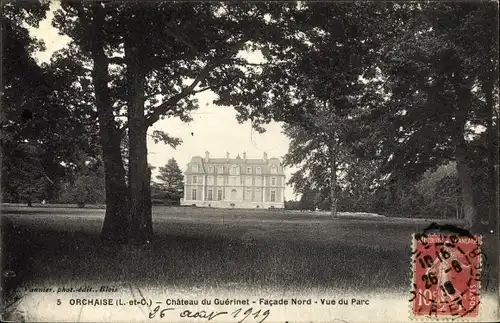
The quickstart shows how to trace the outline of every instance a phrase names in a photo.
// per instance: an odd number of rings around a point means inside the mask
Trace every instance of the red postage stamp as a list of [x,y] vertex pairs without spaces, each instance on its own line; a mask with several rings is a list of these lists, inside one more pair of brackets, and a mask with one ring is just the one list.
[[422,319],[426,317],[431,318],[475,318],[479,315],[480,292],[481,242],[481,236],[465,236],[434,234],[426,235],[413,235],[413,251],[412,262],[413,272],[411,308],[411,314],[413,318]]

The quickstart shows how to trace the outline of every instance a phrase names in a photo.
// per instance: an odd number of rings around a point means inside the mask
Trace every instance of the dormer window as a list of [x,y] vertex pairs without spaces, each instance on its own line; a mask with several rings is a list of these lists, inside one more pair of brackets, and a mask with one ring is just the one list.
[[256,173],[259,174],[263,173],[262,172],[262,168],[261,167],[257,167],[256,169]]
[[277,169],[276,165],[272,165],[271,168],[271,172],[272,174],[276,174],[277,173]]
[[199,170],[198,164],[193,164],[192,167],[192,171],[194,172],[198,172]]

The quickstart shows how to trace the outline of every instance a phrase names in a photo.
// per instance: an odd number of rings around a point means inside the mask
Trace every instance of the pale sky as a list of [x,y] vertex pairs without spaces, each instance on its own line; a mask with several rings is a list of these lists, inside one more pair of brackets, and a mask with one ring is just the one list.
[[[248,158],[262,158],[263,153],[267,152],[269,157],[275,157],[280,158],[287,153],[289,140],[286,136],[281,133],[281,124],[273,123],[266,126],[266,133],[262,134],[252,131],[250,122],[239,124],[236,120],[236,112],[233,108],[216,106],[212,102],[215,98],[215,93],[207,91],[196,96],[199,102],[200,108],[192,113],[193,121],[189,123],[185,123],[176,118],[171,118],[159,121],[149,130],[149,134],[154,130],[163,130],[171,135],[182,139],[183,143],[175,149],[160,143],[156,144],[150,137],[148,141],[148,160],[151,165],[158,167],[164,165],[169,158],[175,158],[183,171],[193,155],[204,156],[205,152],[209,150],[211,157],[225,157],[228,151],[233,158],[246,151]],[[69,38],[59,35],[57,30],[50,24],[54,13],[48,12],[46,20],[42,21],[38,29],[31,29],[32,35],[44,40],[47,50],[43,52],[36,53],[36,59],[40,62],[48,62],[53,52],[65,47]],[[285,190],[285,196],[287,200],[294,199],[292,187],[287,186]],[[290,178],[293,169],[285,169],[286,179]],[[57,8],[59,4],[53,3],[53,11]]]

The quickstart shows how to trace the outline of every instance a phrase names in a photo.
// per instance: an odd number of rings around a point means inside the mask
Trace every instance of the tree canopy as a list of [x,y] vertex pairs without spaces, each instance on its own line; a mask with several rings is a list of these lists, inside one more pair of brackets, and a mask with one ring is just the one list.
[[1,135],[2,153],[2,177],[3,197],[10,202],[29,202],[44,199],[55,199],[62,181],[71,166],[78,162],[80,151],[95,156],[99,154],[96,132],[97,126],[92,107],[92,100],[79,83],[82,70],[77,62],[55,55],[49,64],[38,64],[33,56],[36,50],[44,50],[44,45],[41,40],[31,37],[26,26],[37,27],[39,22],[45,18],[50,3],[32,1],[19,4],[9,3],[2,6],[3,75]]

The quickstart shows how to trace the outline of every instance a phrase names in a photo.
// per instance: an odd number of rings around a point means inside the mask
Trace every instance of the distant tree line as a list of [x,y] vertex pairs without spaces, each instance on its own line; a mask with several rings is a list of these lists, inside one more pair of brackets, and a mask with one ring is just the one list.
[[[104,173],[102,161],[88,156],[81,156],[77,165],[63,165],[64,172],[53,180],[46,176],[40,164],[41,162],[37,154],[32,155],[23,155],[16,165],[4,165],[5,178],[9,178],[9,182],[2,187],[1,202],[8,203],[25,204],[30,207],[35,203],[62,204],[72,204],[82,208],[88,205],[104,205],[106,201],[105,196]],[[180,200],[183,195],[183,174],[175,159],[171,158],[165,165],[159,168],[159,175],[151,182],[152,192],[152,205],[180,205]],[[155,168],[150,165],[151,170]],[[16,171],[12,171],[15,167]]]
[[[460,187],[454,162],[440,166],[436,170],[425,172],[420,180],[415,182],[407,181],[401,181],[377,189],[366,183],[349,184],[348,187],[338,187],[338,211],[343,212],[363,212],[376,213],[388,216],[405,217],[417,217],[451,219],[463,219],[463,213],[460,195]],[[297,201],[286,201],[284,208],[294,210],[330,210],[331,202],[328,190],[308,189]],[[484,214],[488,210],[486,185],[479,185],[475,193],[478,200],[482,198],[481,210]],[[359,182],[370,182],[359,175]]]

